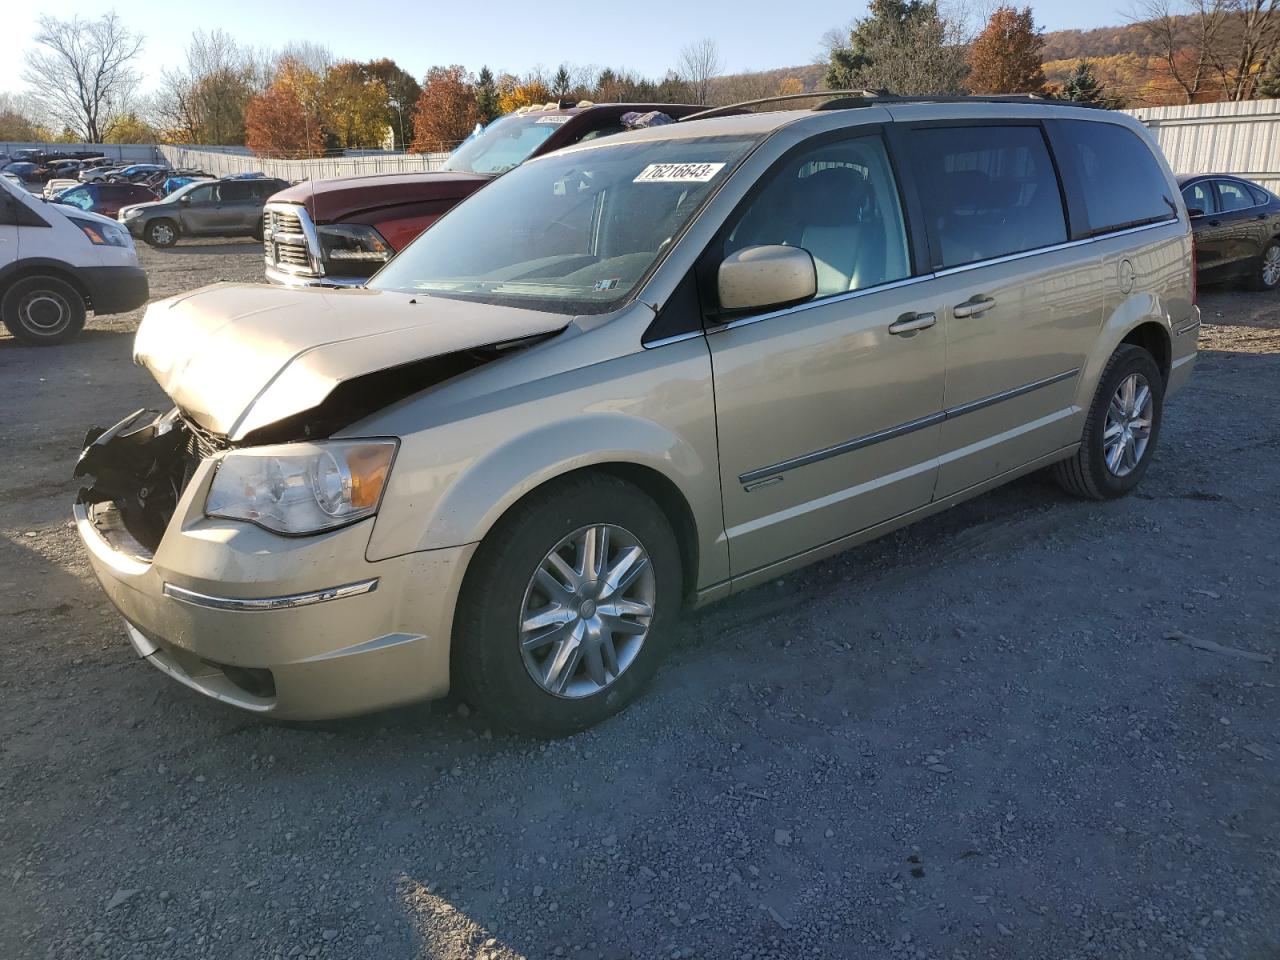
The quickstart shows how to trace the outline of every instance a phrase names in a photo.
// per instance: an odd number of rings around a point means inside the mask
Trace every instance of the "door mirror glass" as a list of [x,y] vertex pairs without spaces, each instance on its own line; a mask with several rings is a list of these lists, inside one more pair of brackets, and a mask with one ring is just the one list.
[[720,307],[727,311],[754,309],[792,304],[812,298],[817,292],[817,274],[813,258],[808,251],[801,248],[779,245],[761,245],[747,247],[731,254],[722,261],[718,274],[718,291]]

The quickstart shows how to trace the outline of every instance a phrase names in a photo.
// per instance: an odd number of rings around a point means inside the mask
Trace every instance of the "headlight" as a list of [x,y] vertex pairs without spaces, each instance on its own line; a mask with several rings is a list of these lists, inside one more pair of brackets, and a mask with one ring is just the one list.
[[393,251],[378,231],[366,224],[356,223],[335,223],[316,226],[316,236],[320,238],[320,255],[325,261],[365,266],[372,271],[391,259]]
[[70,221],[79,228],[94,245],[105,245],[123,247],[130,247],[132,242],[127,232],[114,224],[102,223],[69,216]]
[[125,220],[131,219],[141,215],[142,211],[141,209],[134,207],[126,208],[120,212],[120,216]]
[[237,450],[226,454],[219,463],[204,507],[207,516],[249,521],[270,530],[289,535],[316,533],[376,514],[398,444],[393,440],[343,440],[311,443],[301,443]]

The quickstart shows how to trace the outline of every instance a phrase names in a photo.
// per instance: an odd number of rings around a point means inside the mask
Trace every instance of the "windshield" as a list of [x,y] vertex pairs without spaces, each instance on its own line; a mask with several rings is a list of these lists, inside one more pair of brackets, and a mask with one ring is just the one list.
[[613,309],[627,299],[711,193],[757,141],[753,138],[715,137],[617,143],[565,154],[554,153],[522,166],[464,201],[407,247],[370,281],[368,287],[512,305],[561,313],[597,313]]
[[58,193],[54,198],[56,202],[78,207],[83,210],[90,210],[93,205],[93,199],[87,187],[76,187]]
[[565,114],[534,114],[510,114],[496,119],[480,133],[467,140],[455,150],[442,166],[441,170],[499,175],[522,163],[564,123],[572,118]]

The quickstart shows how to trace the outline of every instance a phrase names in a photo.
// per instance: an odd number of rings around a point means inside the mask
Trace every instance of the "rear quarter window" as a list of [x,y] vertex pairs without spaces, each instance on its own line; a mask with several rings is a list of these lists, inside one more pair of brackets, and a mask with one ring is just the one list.
[[1132,131],[1113,123],[1066,119],[1058,124],[1060,136],[1055,145],[1066,157],[1059,157],[1074,166],[1087,223],[1083,232],[1092,235],[1176,218],[1177,207],[1170,186],[1160,165],[1145,142]]

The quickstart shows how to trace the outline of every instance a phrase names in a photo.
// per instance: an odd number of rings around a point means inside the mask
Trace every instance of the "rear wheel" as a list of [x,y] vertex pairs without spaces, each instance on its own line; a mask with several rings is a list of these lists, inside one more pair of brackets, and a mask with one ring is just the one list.
[[83,295],[67,281],[51,276],[36,276],[21,278],[11,286],[0,301],[0,314],[5,325],[16,339],[29,345],[50,346],[64,342],[74,336],[83,328],[86,318],[86,308]]
[[602,721],[632,701],[651,678],[663,653],[665,625],[675,616],[681,599],[680,553],[668,522],[656,503],[636,487],[606,474],[588,474],[558,483],[527,498],[502,519],[477,550],[460,600],[454,636],[456,673],[465,696],[505,728],[545,738],[567,735]]
[[178,230],[176,225],[173,221],[165,219],[159,219],[148,224],[144,232],[144,238],[149,245],[156,247],[170,247],[176,244],[178,237]]
[[1249,277],[1249,285],[1256,290],[1273,290],[1280,284],[1280,241],[1272,240],[1264,249],[1258,261]]
[[1075,495],[1100,500],[1117,498],[1130,492],[1145,474],[1155,450],[1162,416],[1163,379],[1158,366],[1146,350],[1132,344],[1122,344],[1108,361],[1088,413],[1080,447],[1074,456],[1053,466],[1054,477],[1062,487]]

